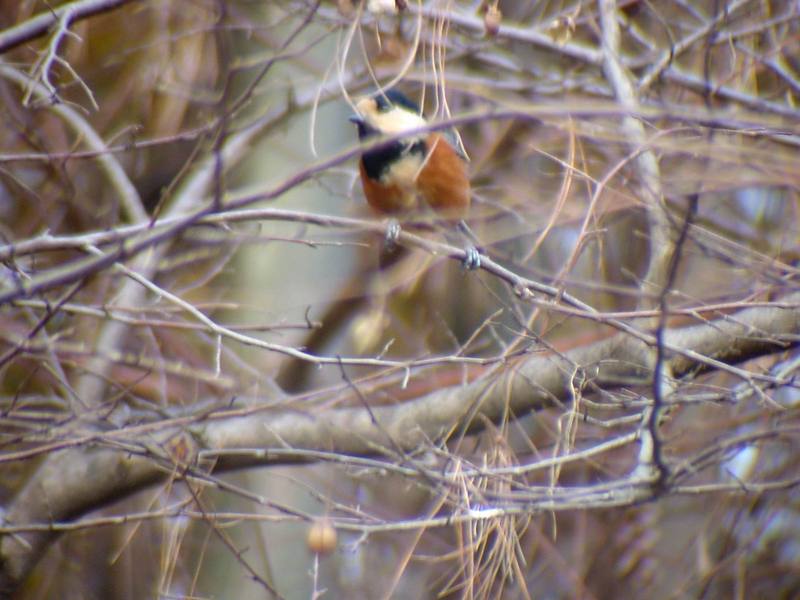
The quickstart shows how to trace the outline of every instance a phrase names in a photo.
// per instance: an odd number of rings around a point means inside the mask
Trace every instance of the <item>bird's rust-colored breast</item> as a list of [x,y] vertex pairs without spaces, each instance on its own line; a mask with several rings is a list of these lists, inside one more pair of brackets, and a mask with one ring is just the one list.
[[406,212],[414,207],[409,205],[409,200],[414,201],[413,197],[409,198],[409,193],[403,190],[397,185],[384,185],[379,181],[371,178],[367,175],[366,170],[362,161],[360,161],[359,166],[362,185],[365,197],[369,205],[375,210],[381,213],[392,214],[396,214]]
[[470,186],[467,163],[441,134],[433,133],[427,138],[428,155],[417,181],[417,187],[424,200],[430,207],[447,217],[457,218],[463,216],[470,206]]
[[442,216],[449,218],[462,218],[470,205],[470,186],[466,160],[457,153],[446,139],[438,133],[430,134],[426,141],[427,153],[415,181],[404,187],[394,184],[385,184],[368,176],[363,161],[359,163],[360,172],[364,194],[370,206],[378,212],[389,214],[398,214],[412,212],[419,207],[421,201]]

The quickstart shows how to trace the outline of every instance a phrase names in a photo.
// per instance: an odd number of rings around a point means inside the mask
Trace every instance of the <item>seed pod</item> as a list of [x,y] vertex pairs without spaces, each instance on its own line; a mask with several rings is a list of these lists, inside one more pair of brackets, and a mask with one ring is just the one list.
[[336,548],[337,542],[337,532],[328,519],[322,518],[313,522],[310,527],[307,534],[307,548],[316,554],[322,555],[330,553]]

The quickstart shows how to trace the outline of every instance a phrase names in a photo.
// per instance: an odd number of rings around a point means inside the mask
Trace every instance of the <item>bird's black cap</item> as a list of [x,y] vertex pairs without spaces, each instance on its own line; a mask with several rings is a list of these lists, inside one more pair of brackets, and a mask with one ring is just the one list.
[[395,89],[391,89],[376,93],[373,97],[379,110],[384,111],[394,106],[401,107],[416,113],[420,112],[419,106],[401,92]]

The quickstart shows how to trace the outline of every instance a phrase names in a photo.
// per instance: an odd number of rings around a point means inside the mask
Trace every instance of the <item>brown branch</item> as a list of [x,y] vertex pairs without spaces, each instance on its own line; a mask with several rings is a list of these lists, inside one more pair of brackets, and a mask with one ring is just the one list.
[[0,33],[0,55],[21,44],[46,34],[49,28],[63,19],[66,15],[71,23],[101,13],[110,11],[126,4],[141,0],[78,0],[78,1],[62,5],[43,12],[28,20]]
[[[142,224],[134,225],[131,231],[143,231],[140,237],[123,241],[103,256],[86,259],[33,276],[30,280],[13,288],[0,291],[0,305],[22,298],[28,298],[103,270],[118,261],[126,260],[147,249],[170,239],[215,213],[214,203],[209,201],[161,229],[159,220],[147,228]],[[479,110],[459,117],[440,121],[418,131],[422,132],[445,130],[451,127],[493,120],[518,120],[527,121],[556,116],[590,117],[607,116],[629,116],[643,118],[671,118],[677,121],[700,124],[712,127],[765,129],[764,122],[747,122],[748,116],[733,121],[693,111],[675,109],[665,110],[641,107],[637,110],[622,110],[616,106],[598,107],[595,103],[590,107],[566,107],[562,104],[550,106],[539,105]],[[337,154],[321,160],[289,176],[282,182],[262,193],[239,197],[223,206],[225,210],[235,210],[266,200],[275,199],[319,173],[348,161],[368,149],[374,149],[407,135],[415,135],[417,131],[410,131],[370,143],[349,148]],[[14,255],[14,245],[0,246],[0,259]],[[260,119],[246,130],[257,129],[272,121],[274,114]],[[785,133],[795,132],[789,126],[780,128]],[[242,132],[241,139],[248,139],[246,132]]]
[[[70,520],[168,477],[173,472],[159,445],[185,429],[193,432],[206,454],[233,449],[264,449],[260,452],[218,453],[218,470],[313,460],[310,456],[289,456],[284,452],[270,454],[270,448],[333,451],[348,455],[385,455],[387,433],[395,447],[408,452],[441,437],[458,425],[471,431],[481,428],[481,416],[495,421],[510,413],[518,415],[559,402],[569,402],[577,365],[583,380],[603,387],[626,378],[651,376],[646,368],[649,346],[629,336],[621,335],[560,355],[534,356],[509,365],[498,378],[442,389],[409,402],[392,406],[338,408],[306,413],[255,408],[177,419],[88,436],[88,442],[112,444],[115,448],[93,446],[68,449],[58,453],[29,481],[9,506],[3,521],[12,526]],[[752,307],[710,323],[664,331],[665,347],[683,348],[687,352],[671,358],[673,375],[680,376],[711,367],[692,361],[687,355],[699,353],[733,363],[794,346],[800,338],[800,311],[796,308]],[[0,541],[0,589],[13,589],[22,582],[57,533],[50,531],[38,531],[4,536]],[[800,293],[783,299],[789,306],[800,302]],[[639,497],[628,495],[629,502]]]

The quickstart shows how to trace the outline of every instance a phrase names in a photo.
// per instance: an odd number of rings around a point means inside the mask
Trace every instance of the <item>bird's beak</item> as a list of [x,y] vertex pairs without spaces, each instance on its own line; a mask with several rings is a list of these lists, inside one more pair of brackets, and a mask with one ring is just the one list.
[[362,117],[358,115],[351,115],[348,119],[351,123],[358,124],[362,124],[364,121]]

